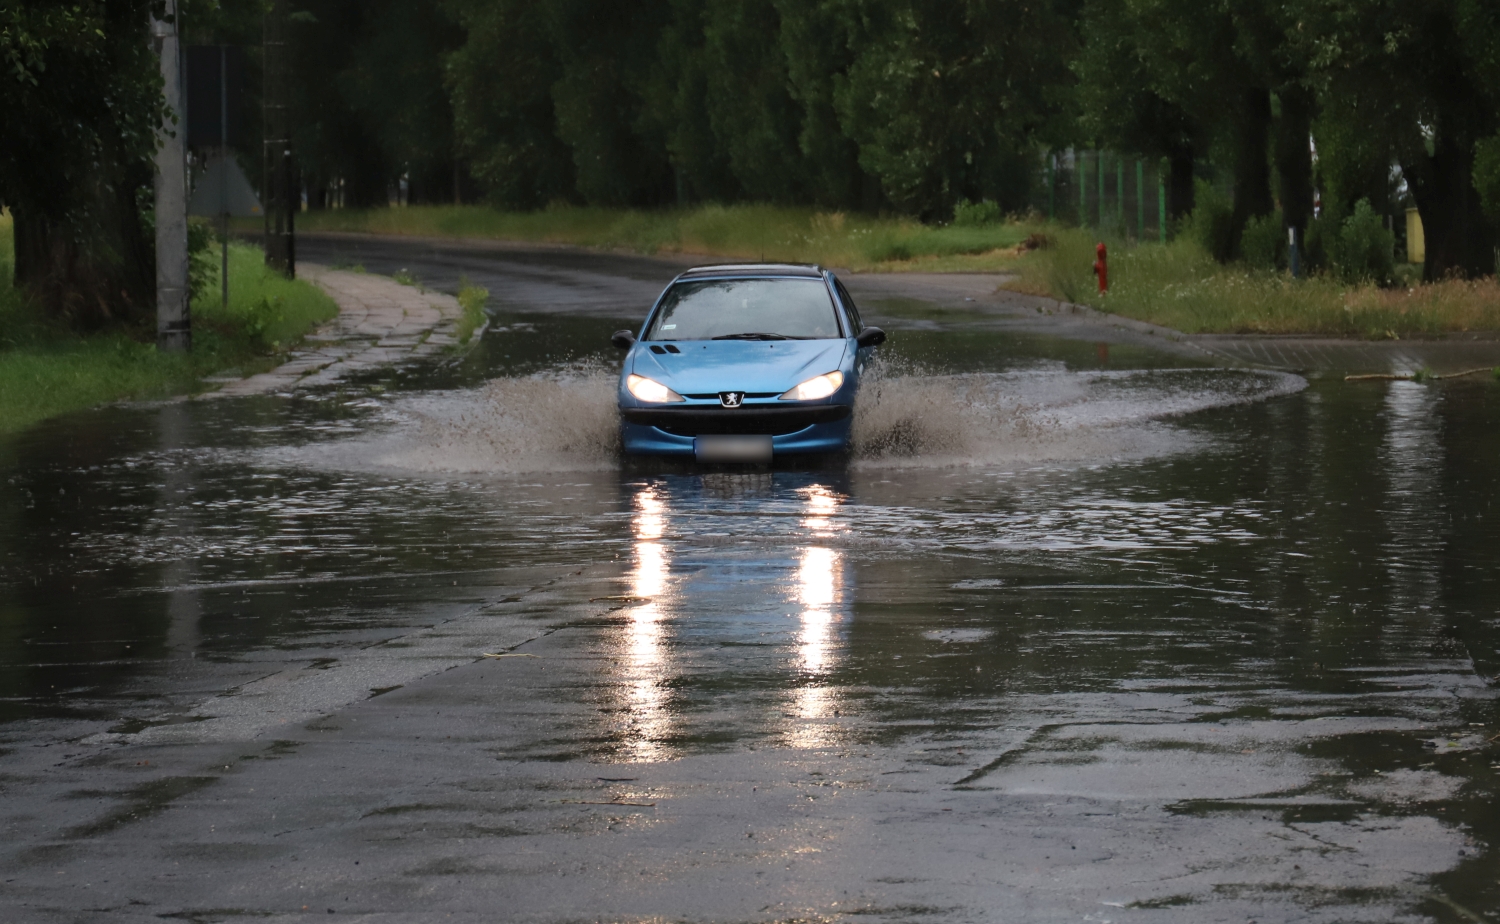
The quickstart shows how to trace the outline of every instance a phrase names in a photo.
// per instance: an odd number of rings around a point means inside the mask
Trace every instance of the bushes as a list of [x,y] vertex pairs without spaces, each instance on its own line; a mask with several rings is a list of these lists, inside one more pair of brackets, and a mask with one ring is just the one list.
[[1194,240],[1205,251],[1221,262],[1227,262],[1232,256],[1232,223],[1233,206],[1231,198],[1206,181],[1196,180],[1195,199],[1197,204],[1178,235]]
[[1270,269],[1283,269],[1287,267],[1288,256],[1286,235],[1282,213],[1278,210],[1269,215],[1250,219],[1242,235],[1241,244],[1241,253],[1245,263],[1252,267]]
[[971,202],[967,200],[962,200],[954,206],[953,225],[963,227],[981,226],[999,223],[1003,218],[1000,206],[995,201],[985,200],[977,202]]
[[1338,236],[1330,250],[1330,269],[1345,282],[1387,284],[1393,277],[1393,234],[1384,227],[1383,218],[1375,212],[1368,199],[1361,199],[1356,205],[1354,213],[1341,223]]

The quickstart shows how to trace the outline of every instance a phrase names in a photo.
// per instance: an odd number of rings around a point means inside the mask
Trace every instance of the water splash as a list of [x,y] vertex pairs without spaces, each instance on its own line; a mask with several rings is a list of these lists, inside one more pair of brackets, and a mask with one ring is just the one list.
[[1165,419],[1197,411],[1242,404],[1294,393],[1308,385],[1301,377],[1284,373],[1193,369],[1076,372],[1062,369],[999,373],[943,374],[878,369],[865,381],[855,416],[853,439],[854,464],[865,467],[949,467],[1061,460],[1102,460],[1158,454],[1184,448],[1193,441],[1187,434],[1164,423]]
[[[1059,368],[1002,373],[941,374],[879,366],[866,376],[854,419],[852,454],[855,467],[922,467],[987,466],[1061,460],[1107,460],[1175,452],[1193,444],[1190,434],[1162,422],[1172,416],[1294,393],[1307,385],[1300,377],[1278,373],[1207,369],[1076,372]],[[336,451],[343,465],[405,471],[509,474],[608,470],[620,464],[615,372],[599,365],[577,364],[523,377],[498,378],[471,392],[426,394],[398,400],[390,410],[396,425],[375,437],[354,441]]]

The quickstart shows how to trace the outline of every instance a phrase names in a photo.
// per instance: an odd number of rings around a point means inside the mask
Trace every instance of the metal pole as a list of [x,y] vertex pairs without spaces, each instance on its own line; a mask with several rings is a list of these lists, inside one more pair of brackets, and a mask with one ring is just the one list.
[[[220,75],[221,135],[220,154],[224,162],[220,174],[220,201],[227,204],[228,200],[229,149],[227,141],[227,46],[220,45]],[[229,306],[228,242],[229,216],[227,211],[221,215],[220,229],[221,233],[221,304],[226,314]]]
[[286,275],[293,276],[291,228],[294,192],[285,185],[291,174],[289,168],[291,149],[288,105],[290,64],[286,33],[288,12],[286,0],[272,0],[263,18],[264,102],[263,191],[264,195],[266,264]]
[[221,303],[226,312],[229,305],[229,292],[228,251],[227,242],[229,227],[229,213],[223,213],[220,217],[221,251]]
[[176,130],[163,123],[158,129],[159,144],[155,159],[154,209],[155,227],[157,320],[157,341],[159,349],[166,351],[185,351],[191,348],[191,329],[188,278],[187,191],[185,136],[186,127],[182,88],[181,51],[178,30],[176,0],[166,0],[163,19],[152,22],[152,40],[159,57],[166,106],[178,119]]

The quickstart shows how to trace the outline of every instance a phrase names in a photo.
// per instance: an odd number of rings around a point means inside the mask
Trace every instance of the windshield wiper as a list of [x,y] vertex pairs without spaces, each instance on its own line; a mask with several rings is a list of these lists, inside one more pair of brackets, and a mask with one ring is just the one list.
[[774,340],[805,339],[793,337],[776,333],[762,332],[747,332],[717,336],[710,339],[717,340],[757,340],[761,341]]

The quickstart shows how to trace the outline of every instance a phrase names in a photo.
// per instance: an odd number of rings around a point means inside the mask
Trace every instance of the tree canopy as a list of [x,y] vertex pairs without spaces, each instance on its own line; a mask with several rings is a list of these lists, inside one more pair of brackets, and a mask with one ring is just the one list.
[[[1500,199],[1500,5],[1485,0],[644,0],[291,0],[292,131],[309,207],[385,205],[399,185],[413,202],[482,199],[502,208],[539,208],[555,202],[646,207],[713,201],[795,202],[946,220],[961,201],[991,200],[1010,212],[1038,203],[1047,153],[1071,147],[1105,149],[1166,162],[1174,218],[1193,211],[1195,182],[1214,181],[1233,202],[1215,247],[1222,260],[1239,255],[1243,231],[1260,221],[1311,230],[1316,197],[1325,216],[1352,215],[1361,200],[1389,218],[1413,204],[1426,223],[1428,277],[1493,272]],[[65,315],[92,322],[127,315],[151,304],[150,239],[141,232],[154,132],[162,117],[157,69],[147,34],[152,0],[30,0],[0,6],[0,196],[17,220],[17,278]],[[249,45],[251,108],[258,100],[258,49],[266,0],[180,0],[185,41]]]

